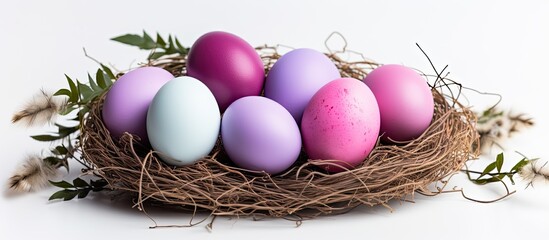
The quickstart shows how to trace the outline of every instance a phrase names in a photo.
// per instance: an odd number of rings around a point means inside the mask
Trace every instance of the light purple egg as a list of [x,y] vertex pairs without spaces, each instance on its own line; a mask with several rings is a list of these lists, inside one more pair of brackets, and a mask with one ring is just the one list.
[[146,128],[146,121],[148,109],[155,95],[163,85],[174,78],[172,74],[162,68],[152,67],[143,67],[128,72],[122,76],[116,81],[108,92],[103,107],[102,114],[104,123],[114,138],[119,138],[126,132],[137,135],[142,139],[142,143],[149,144]]
[[300,153],[302,144],[300,133],[298,126],[288,111],[279,104],[270,99],[257,96],[251,96],[242,98],[236,101],[228,107],[222,119],[221,134],[224,147],[231,160],[238,166],[245,169],[256,171],[264,171],[270,174],[275,174],[280,173],[292,166],[297,159]]
[[305,108],[312,97],[323,86],[332,81],[341,77],[337,68],[333,62],[326,56],[322,53],[311,49],[302,48],[291,51],[280,58],[274,65],[268,74],[265,86],[265,96],[276,101],[286,108],[292,115],[297,123],[300,123]]
[[434,102],[431,90],[425,79],[414,70],[401,65],[389,64],[377,68],[365,77],[364,81],[376,97],[379,106],[381,119],[381,126],[380,131],[385,141],[395,140],[396,141],[408,141],[418,137],[428,128],[432,120],[434,111]]

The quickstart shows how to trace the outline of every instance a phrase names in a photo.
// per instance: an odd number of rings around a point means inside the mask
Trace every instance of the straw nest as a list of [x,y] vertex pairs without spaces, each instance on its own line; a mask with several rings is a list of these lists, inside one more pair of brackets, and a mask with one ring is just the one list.
[[[432,86],[435,105],[433,122],[422,136],[412,141],[395,145],[378,144],[361,166],[355,169],[335,174],[324,173],[318,166],[318,161],[308,159],[304,151],[294,166],[283,174],[273,176],[263,173],[251,172],[235,167],[230,161],[224,151],[220,140],[210,155],[193,165],[182,167],[173,167],[162,162],[153,151],[140,145],[135,136],[126,133],[120,140],[113,140],[102,122],[101,113],[104,97],[98,98],[92,105],[82,130],[82,157],[94,167],[93,173],[107,180],[111,189],[133,194],[135,206],[142,210],[145,203],[153,203],[168,207],[180,208],[193,213],[204,211],[214,216],[262,216],[305,219],[325,215],[342,213],[361,205],[373,206],[378,205],[388,206],[390,200],[409,200],[415,192],[432,193],[428,188],[430,184],[440,182],[461,169],[466,161],[478,156],[478,150],[474,147],[478,142],[478,134],[475,128],[476,120],[475,114],[450,95],[442,93],[444,79],[438,78]],[[349,62],[341,59],[341,53],[326,53],[340,69],[342,76],[360,79],[379,64],[368,60]],[[185,56],[171,56],[147,63],[166,69],[177,76],[185,74]],[[276,47],[257,47],[268,71],[280,56]]]

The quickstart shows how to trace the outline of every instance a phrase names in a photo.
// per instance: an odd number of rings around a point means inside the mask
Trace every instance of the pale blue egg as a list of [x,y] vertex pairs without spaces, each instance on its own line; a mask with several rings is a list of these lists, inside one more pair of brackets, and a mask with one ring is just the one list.
[[190,77],[178,77],[165,84],[158,92],[155,96],[149,108],[147,118],[147,130],[150,142],[153,148],[158,154],[162,160],[169,164],[179,166],[192,164],[209,154],[215,145],[219,135],[221,119],[219,108],[214,96],[207,86],[197,79]]

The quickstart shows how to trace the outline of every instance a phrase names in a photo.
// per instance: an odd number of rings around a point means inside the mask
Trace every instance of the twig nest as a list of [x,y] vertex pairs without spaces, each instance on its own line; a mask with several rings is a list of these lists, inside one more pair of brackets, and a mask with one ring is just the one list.
[[[141,145],[132,135],[126,134],[118,141],[113,140],[103,122],[101,114],[105,98],[100,96],[92,105],[82,130],[81,144],[83,157],[96,167],[95,173],[107,180],[111,188],[134,194],[138,206],[143,207],[144,202],[152,202],[193,212],[207,211],[216,216],[240,216],[261,215],[275,217],[295,216],[302,219],[347,211],[360,205],[387,205],[388,201],[405,199],[417,191],[426,191],[428,185],[442,180],[459,170],[466,161],[479,155],[473,145],[478,144],[478,134],[475,128],[476,116],[471,110],[462,106],[456,99],[444,96],[436,85],[431,92],[434,102],[434,112],[432,122],[422,134],[413,140],[396,145],[377,144],[364,161],[353,169],[331,174],[327,173],[321,168],[331,164],[338,167],[338,161],[322,160],[310,160],[302,150],[299,159],[290,169],[277,175],[241,169],[228,160],[227,153],[219,140],[209,156],[191,165],[180,167],[169,166],[159,159],[157,153]],[[380,64],[369,61],[346,62],[336,54],[326,54],[337,66],[342,77],[364,79],[368,72]],[[162,58],[148,64],[166,69],[177,77],[185,73],[186,58],[182,56]],[[280,56],[274,47],[259,47],[259,51],[267,73]]]

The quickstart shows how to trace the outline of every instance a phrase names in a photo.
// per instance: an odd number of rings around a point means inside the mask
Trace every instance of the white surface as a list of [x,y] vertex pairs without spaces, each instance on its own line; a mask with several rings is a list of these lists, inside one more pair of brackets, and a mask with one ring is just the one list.
[[[549,3],[545,1],[498,2],[494,4],[478,1],[380,1],[274,1],[198,1],[191,3],[169,1],[5,1],[0,9],[0,59],[2,86],[0,113],[1,143],[0,184],[4,186],[7,179],[26,154],[40,152],[46,145],[34,142],[27,135],[44,132],[42,128],[27,130],[10,124],[10,116],[41,87],[53,91],[65,85],[63,74],[84,78],[87,71],[95,71],[96,64],[83,56],[82,46],[96,59],[113,64],[121,70],[144,59],[148,53],[110,41],[111,37],[127,33],[138,33],[142,30],[177,35],[184,45],[189,45],[203,33],[213,30],[229,31],[239,35],[254,45],[279,43],[299,47],[308,47],[324,50],[323,41],[333,30],[345,34],[351,48],[382,63],[401,63],[427,71],[432,69],[414,44],[419,42],[440,69],[448,63],[452,77],[467,86],[480,90],[501,93],[504,98],[502,106],[531,114],[538,124],[507,143],[508,159],[519,158],[512,151],[517,150],[534,157],[549,159],[545,138],[548,120],[546,87],[549,50]],[[141,213],[124,203],[114,203],[100,195],[82,200],[63,203],[46,201],[53,188],[22,196],[0,196],[0,239],[97,239],[173,239],[330,239],[336,237],[378,239],[389,238],[498,239],[525,236],[544,236],[549,222],[549,189],[545,187],[524,190],[524,185],[513,186],[519,193],[504,201],[488,205],[469,202],[457,194],[428,198],[418,196],[416,203],[393,204],[397,210],[391,214],[384,208],[359,209],[343,216],[326,217],[306,222],[299,228],[284,220],[268,220],[257,222],[246,219],[217,219],[212,234],[207,233],[203,225],[189,229],[147,229],[152,223]],[[478,198],[491,198],[502,192],[499,186],[480,188],[463,181],[463,176],[457,176],[451,184],[466,188],[469,194]],[[184,224],[189,220],[186,214],[152,211],[159,224]],[[469,93],[474,104],[481,107],[492,103],[494,99]]]

